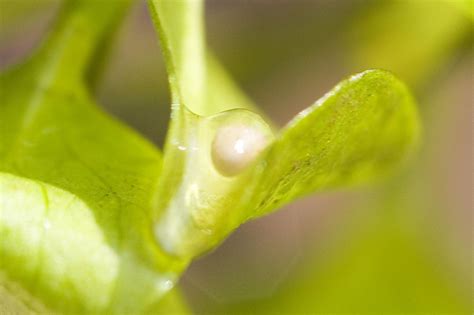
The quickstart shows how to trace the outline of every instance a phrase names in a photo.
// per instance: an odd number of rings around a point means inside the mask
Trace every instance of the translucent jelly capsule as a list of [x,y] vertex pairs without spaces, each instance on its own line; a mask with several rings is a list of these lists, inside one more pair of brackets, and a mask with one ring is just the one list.
[[258,156],[273,139],[272,130],[258,114],[244,109],[235,109],[204,117],[191,113],[184,108],[178,131],[173,139],[165,157],[165,173],[161,178],[158,207],[160,215],[155,224],[155,235],[161,247],[168,253],[178,257],[193,257],[202,253],[224,238],[241,214],[239,208],[251,198],[252,186],[258,182],[252,180],[255,173],[251,171],[251,166]]

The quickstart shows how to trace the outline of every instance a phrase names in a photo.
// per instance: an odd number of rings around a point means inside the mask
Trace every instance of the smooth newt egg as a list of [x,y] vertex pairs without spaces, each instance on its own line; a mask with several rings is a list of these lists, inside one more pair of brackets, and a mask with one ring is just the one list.
[[231,125],[223,126],[217,130],[212,145],[211,154],[213,162],[217,170],[224,176],[234,176],[243,171],[257,156],[266,146],[269,141],[268,137],[260,130],[254,127],[240,123]]

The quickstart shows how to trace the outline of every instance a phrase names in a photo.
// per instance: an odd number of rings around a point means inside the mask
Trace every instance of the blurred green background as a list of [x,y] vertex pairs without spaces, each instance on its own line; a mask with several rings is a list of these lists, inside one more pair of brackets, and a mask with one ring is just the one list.
[[[213,0],[206,4],[207,40],[217,55],[246,92],[281,126],[348,75],[370,68],[381,68],[393,71],[408,84],[418,99],[424,127],[423,140],[418,151],[395,177],[368,187],[324,194],[303,199],[272,215],[244,225],[216,250],[194,262],[179,283],[190,309],[197,314],[303,314],[326,313],[444,313],[472,314],[473,168],[472,138],[473,66],[473,3],[469,0],[398,0],[392,1],[330,0]],[[108,112],[136,129],[159,146],[163,144],[169,117],[169,93],[164,65],[145,1],[136,1],[109,52],[108,62],[95,88],[96,97]],[[26,57],[44,36],[60,5],[59,0],[0,0],[0,68],[4,69]]]

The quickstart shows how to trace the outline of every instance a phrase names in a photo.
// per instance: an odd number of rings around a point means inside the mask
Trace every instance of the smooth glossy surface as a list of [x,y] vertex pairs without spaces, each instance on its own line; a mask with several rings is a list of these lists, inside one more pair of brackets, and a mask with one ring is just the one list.
[[253,127],[240,124],[233,124],[235,125],[224,126],[218,129],[212,144],[211,154],[214,164],[220,173],[226,176],[233,176],[241,172],[252,163],[261,151],[265,148],[269,141],[261,131]]

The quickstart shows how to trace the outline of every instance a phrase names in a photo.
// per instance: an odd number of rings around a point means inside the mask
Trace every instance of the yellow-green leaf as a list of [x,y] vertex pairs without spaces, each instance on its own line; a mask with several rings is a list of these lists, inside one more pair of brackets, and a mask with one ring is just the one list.
[[10,69],[0,77],[0,254],[1,287],[12,287],[4,283],[11,283],[27,296],[25,304],[36,301],[44,308],[59,313],[104,313],[111,314],[138,313],[145,311],[170,289],[184,265],[162,254],[153,238],[151,224],[152,207],[161,166],[161,154],[153,145],[125,126],[102,112],[94,103],[85,87],[85,78],[99,50],[128,5],[128,1],[71,0],[66,3],[58,22],[45,43],[26,63]]

